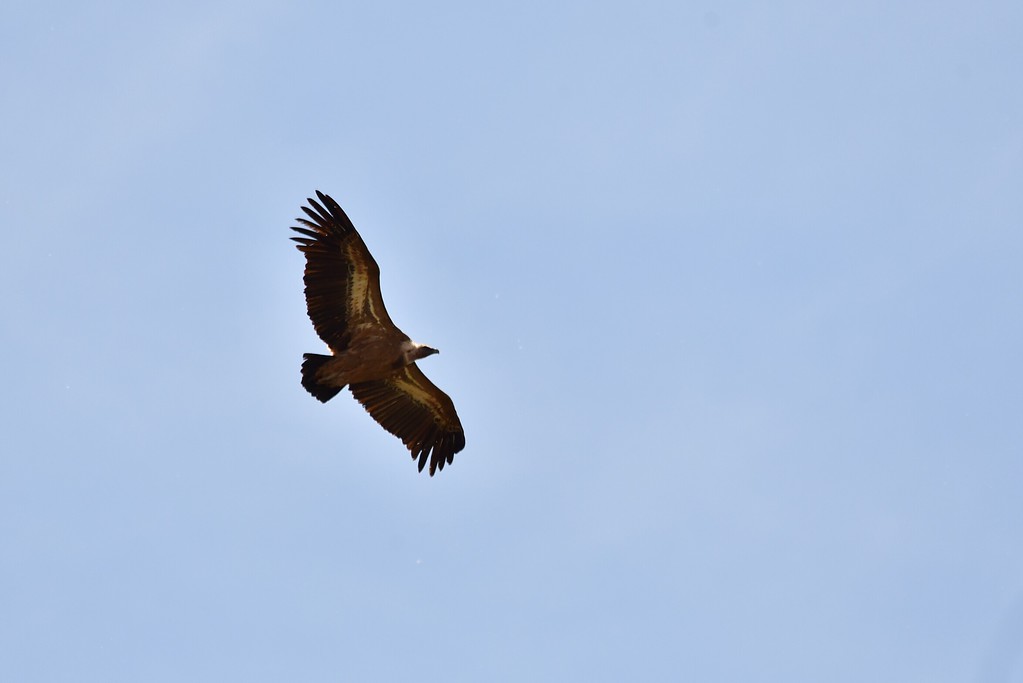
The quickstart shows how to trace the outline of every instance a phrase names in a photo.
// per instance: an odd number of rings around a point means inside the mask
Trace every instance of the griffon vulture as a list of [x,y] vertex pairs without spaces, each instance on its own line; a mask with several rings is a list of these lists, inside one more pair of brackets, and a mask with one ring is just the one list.
[[306,257],[304,280],[308,314],[319,337],[328,345],[332,355],[305,353],[302,368],[302,386],[317,399],[325,403],[347,386],[356,398],[384,429],[401,439],[422,471],[428,460],[430,476],[451,462],[465,444],[463,429],[451,399],[425,376],[415,362],[439,350],[414,342],[392,323],[380,293],[379,268],[356,229],[341,207],[329,196],[317,191],[319,202],[308,198],[309,207],[301,207],[310,220],[296,219],[303,227],[291,227],[303,236],[292,238]]

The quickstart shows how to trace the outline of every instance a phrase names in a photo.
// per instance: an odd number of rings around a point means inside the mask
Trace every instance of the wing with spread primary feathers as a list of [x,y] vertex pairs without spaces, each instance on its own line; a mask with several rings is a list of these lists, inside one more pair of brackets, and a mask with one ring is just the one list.
[[420,472],[429,458],[429,472],[431,476],[453,461],[453,456],[465,447],[464,432],[451,399],[428,379],[414,362],[386,379],[357,383],[350,386],[351,392],[377,422],[389,432],[401,439],[418,463]]
[[310,207],[301,207],[310,219],[296,219],[303,227],[291,228],[304,236],[290,238],[299,243],[297,248],[307,256],[304,277],[308,314],[318,335],[332,350],[341,351],[347,348],[352,327],[368,323],[393,327],[382,300],[379,282],[379,268],[353,224],[338,204],[329,196],[317,191],[319,201],[308,199]]

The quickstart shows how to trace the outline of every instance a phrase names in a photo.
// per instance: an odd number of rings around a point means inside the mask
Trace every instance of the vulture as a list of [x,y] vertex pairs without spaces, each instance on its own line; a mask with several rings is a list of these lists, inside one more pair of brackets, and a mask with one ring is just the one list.
[[379,268],[348,216],[331,197],[317,190],[318,201],[308,198],[308,206],[301,206],[308,219],[296,218],[301,227],[291,227],[302,236],[292,238],[306,258],[304,281],[308,315],[318,336],[326,343],[332,355],[305,353],[301,369],[301,384],[314,398],[326,403],[347,386],[355,398],[383,428],[403,441],[421,472],[428,461],[430,476],[450,462],[465,446],[464,432],[452,400],[423,374],[415,361],[440,352],[436,349],[414,342],[393,323],[385,308],[380,289]]

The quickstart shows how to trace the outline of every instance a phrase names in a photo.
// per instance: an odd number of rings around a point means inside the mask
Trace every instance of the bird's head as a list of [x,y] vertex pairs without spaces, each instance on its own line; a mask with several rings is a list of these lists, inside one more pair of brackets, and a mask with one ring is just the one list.
[[440,350],[427,346],[423,345],[419,345],[414,352],[414,359],[417,360],[434,354],[438,354]]
[[410,341],[406,341],[403,345],[403,350],[405,364],[409,364],[433,354],[440,353],[437,349]]

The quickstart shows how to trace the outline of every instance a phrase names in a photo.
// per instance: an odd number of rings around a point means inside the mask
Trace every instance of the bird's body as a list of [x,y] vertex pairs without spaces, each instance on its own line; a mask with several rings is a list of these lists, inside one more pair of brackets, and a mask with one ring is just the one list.
[[318,334],[330,348],[332,355],[305,354],[302,369],[302,385],[315,397],[325,403],[346,386],[379,424],[406,443],[421,471],[429,459],[431,475],[453,461],[454,455],[464,447],[464,433],[451,399],[424,376],[415,361],[439,351],[414,342],[391,322],[380,295],[379,268],[353,225],[338,204],[327,195],[317,192],[320,203],[309,198],[311,208],[301,207],[311,220],[297,219],[304,227],[291,228],[304,236],[293,238],[308,258],[304,276],[308,313]]
[[[317,369],[313,378],[317,384],[324,384],[341,389],[347,385],[380,379],[413,362],[418,358],[412,355],[413,350],[420,347],[411,342],[396,328],[392,330],[382,330],[371,328],[355,335],[344,351],[331,356],[321,356],[327,359]],[[308,357],[317,358],[316,354],[307,354]]]

